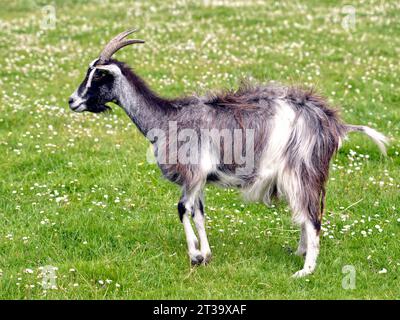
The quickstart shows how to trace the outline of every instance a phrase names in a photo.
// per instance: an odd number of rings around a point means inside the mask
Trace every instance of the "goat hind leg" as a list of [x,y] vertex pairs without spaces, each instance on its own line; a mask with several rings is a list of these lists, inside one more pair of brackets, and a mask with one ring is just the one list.
[[305,256],[307,251],[307,237],[305,223],[302,223],[301,226],[301,233],[299,242],[298,247],[295,253],[296,255],[301,256]]
[[324,195],[325,197],[324,189],[310,188],[314,183],[308,183],[297,175],[293,173],[286,178],[288,188],[285,190],[291,207],[294,214],[294,221],[301,223],[302,227],[300,242],[299,247],[296,253],[303,255],[305,252],[305,261],[303,269],[295,273],[292,277],[302,277],[312,273],[315,270],[317,257],[319,253],[319,235],[323,209]]
[[319,229],[315,227],[315,225],[308,219],[304,224],[305,234],[307,245],[306,247],[307,249],[304,266],[301,270],[298,271],[292,276],[296,278],[303,277],[310,274],[314,271],[316,267],[316,263],[319,252]]
[[324,186],[317,192],[308,194],[308,203],[307,201],[308,214],[306,220],[302,225],[302,232],[300,244],[298,251],[302,252],[301,244],[305,242],[305,261],[303,269],[295,273],[292,277],[302,277],[312,273],[315,270],[317,258],[319,253],[320,239],[320,235],[321,223],[325,205],[325,188]]

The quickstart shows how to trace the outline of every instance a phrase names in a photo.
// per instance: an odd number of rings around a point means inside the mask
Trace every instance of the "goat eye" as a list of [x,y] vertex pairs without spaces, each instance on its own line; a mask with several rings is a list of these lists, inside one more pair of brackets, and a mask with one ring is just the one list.
[[105,77],[107,73],[103,71],[100,71],[96,73],[95,76],[96,79],[101,79]]

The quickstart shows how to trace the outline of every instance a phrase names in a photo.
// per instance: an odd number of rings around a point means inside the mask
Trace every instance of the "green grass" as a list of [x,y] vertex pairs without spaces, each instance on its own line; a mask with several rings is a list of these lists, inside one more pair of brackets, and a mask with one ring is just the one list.
[[[52,1],[56,8],[57,24],[54,30],[41,30],[43,1],[1,1],[0,26],[0,299],[172,299],[276,299],[399,298],[400,236],[400,104],[399,85],[400,9],[398,1],[369,1],[362,4],[355,2],[356,22],[353,30],[344,30],[340,23],[346,14],[340,12],[347,1],[286,1],[263,3],[259,1],[144,1],[93,1],[84,5],[79,1]],[[159,168],[146,162],[146,151],[149,145],[122,111],[117,109],[107,115],[75,114],[69,111],[66,101],[82,79],[88,65],[99,53],[106,40],[116,33],[131,26],[143,28],[137,36],[148,41],[145,45],[125,48],[116,57],[127,62],[161,94],[169,97],[196,91],[202,93],[209,89],[237,86],[240,78],[251,77],[259,81],[275,80],[289,84],[313,85],[335,105],[341,106],[343,119],[350,123],[371,125],[393,139],[386,158],[381,157],[376,146],[363,136],[355,134],[346,142],[332,163],[319,264],[315,274],[304,279],[292,280],[291,275],[302,267],[302,260],[289,252],[298,245],[299,231],[290,223],[290,213],[283,203],[273,208],[243,202],[237,191],[207,187],[206,197],[209,237],[213,252],[213,260],[208,266],[191,269],[186,252],[184,232],[177,215],[176,205],[180,192],[177,187],[162,179]],[[41,286],[40,268],[48,265],[57,267],[57,288],[46,290]],[[352,264],[356,271],[356,289],[342,289],[342,267]]]

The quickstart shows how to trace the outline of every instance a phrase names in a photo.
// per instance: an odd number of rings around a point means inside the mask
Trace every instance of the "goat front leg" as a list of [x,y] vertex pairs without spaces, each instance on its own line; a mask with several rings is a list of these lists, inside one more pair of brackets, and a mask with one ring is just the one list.
[[211,260],[211,252],[206,232],[205,225],[205,220],[204,207],[202,199],[201,200],[201,196],[198,201],[198,204],[195,208],[194,215],[193,219],[200,239],[200,248],[203,259],[203,263],[206,264]]
[[204,259],[199,249],[199,245],[198,240],[194,232],[191,224],[189,215],[191,215],[194,210],[194,204],[192,199],[183,196],[178,204],[178,208],[179,216],[184,228],[188,249],[190,260],[192,265],[197,265],[202,263]]

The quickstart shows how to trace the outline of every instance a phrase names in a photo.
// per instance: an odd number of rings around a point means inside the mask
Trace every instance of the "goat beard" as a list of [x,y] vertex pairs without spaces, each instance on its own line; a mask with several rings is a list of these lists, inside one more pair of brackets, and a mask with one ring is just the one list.
[[94,108],[91,108],[89,105],[88,108],[87,112],[88,111],[94,113],[101,113],[108,112],[112,110],[113,109],[105,104],[101,104],[103,105],[98,105]]
[[111,112],[112,108],[111,110],[111,107],[110,107],[105,104],[103,105],[95,112],[98,113]]

